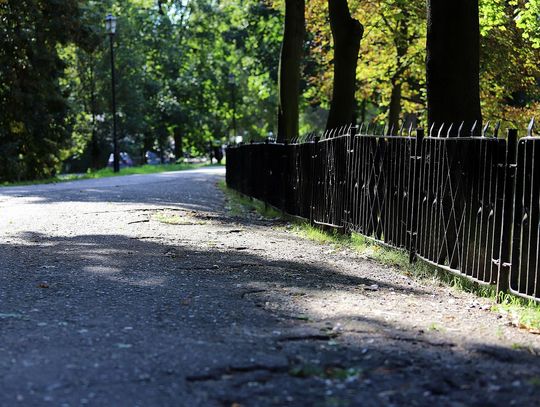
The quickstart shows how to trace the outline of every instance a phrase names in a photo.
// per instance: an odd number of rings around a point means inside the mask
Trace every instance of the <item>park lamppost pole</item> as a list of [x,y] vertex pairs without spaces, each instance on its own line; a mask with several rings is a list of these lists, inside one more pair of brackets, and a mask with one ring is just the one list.
[[112,79],[112,99],[113,121],[113,168],[114,172],[119,172],[120,168],[120,160],[117,135],[116,98],[116,89],[115,72],[114,49],[114,38],[116,31],[116,17],[109,13],[105,18],[106,30],[109,35],[110,41],[111,74]]
[[235,81],[235,75],[231,73],[228,77],[229,83],[231,87],[232,102],[233,116],[232,121],[233,119],[233,131],[234,141],[236,142],[237,138],[237,134],[236,115],[236,102]]

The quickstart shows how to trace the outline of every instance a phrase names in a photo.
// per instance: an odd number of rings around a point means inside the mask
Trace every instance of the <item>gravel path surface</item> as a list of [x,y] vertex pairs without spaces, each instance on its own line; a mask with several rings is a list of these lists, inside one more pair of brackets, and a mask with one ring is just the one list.
[[211,168],[182,172],[79,181],[63,184],[0,189],[0,405],[93,406],[428,406],[529,406],[540,405],[540,337],[511,327],[505,319],[490,311],[490,303],[470,295],[418,281],[345,250],[337,250],[301,239],[288,231],[286,224],[264,220],[254,214],[240,219],[227,214],[225,198],[215,185],[223,176],[223,169]]

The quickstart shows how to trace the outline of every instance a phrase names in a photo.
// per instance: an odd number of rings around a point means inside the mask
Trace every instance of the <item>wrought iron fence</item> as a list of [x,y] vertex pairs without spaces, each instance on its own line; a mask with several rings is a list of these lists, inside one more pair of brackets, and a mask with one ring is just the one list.
[[482,283],[496,283],[498,271],[491,260],[499,257],[500,247],[501,213],[504,196],[504,172],[506,156],[506,140],[497,138],[477,137],[428,137],[423,141],[420,167],[419,194],[416,252],[419,257],[433,264],[453,272],[462,274]]
[[513,232],[511,261],[508,265],[510,269],[510,275],[509,288],[511,292],[530,298],[540,299],[540,277],[538,256],[540,255],[540,167],[540,138],[528,137],[519,141],[517,153],[514,202],[513,215]]
[[364,126],[343,128],[293,144],[255,143],[229,147],[227,151],[227,185],[247,195],[262,200],[290,214],[309,219],[313,224],[347,233],[355,232],[386,245],[408,251],[412,260],[418,259],[483,284],[496,284],[500,292],[508,291],[527,298],[540,299],[540,165],[540,139],[532,135],[532,121],[527,136],[518,142],[516,130],[509,130],[507,139],[498,137],[498,126],[490,133],[488,124],[477,137],[474,127],[469,136],[462,136],[462,130],[444,126],[432,127],[427,138],[421,129],[395,134],[378,133]]

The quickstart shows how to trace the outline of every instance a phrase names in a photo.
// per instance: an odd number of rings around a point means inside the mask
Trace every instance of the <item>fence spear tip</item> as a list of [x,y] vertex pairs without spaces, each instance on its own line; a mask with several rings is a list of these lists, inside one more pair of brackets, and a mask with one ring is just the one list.
[[471,136],[474,136],[475,134],[476,129],[478,124],[478,122],[479,121],[475,120],[471,129],[471,133],[470,131]]
[[450,137],[451,137],[451,132],[453,128],[453,125],[455,124],[451,123],[448,129],[447,134],[447,138]]
[[435,128],[436,123],[434,122],[433,122],[430,128],[429,135],[429,137],[433,137],[433,133]]
[[465,121],[462,121],[460,125],[458,131],[458,135],[456,136],[461,137],[462,133],[465,123]]
[[532,117],[529,123],[527,131],[527,136],[529,137],[533,137],[534,127],[535,123],[535,119],[536,118]]
[[445,126],[445,125],[443,122],[439,129],[437,136],[439,138],[441,138],[443,130]]
[[482,137],[486,137],[488,131],[490,126],[490,121],[488,120],[485,125],[483,129],[482,130]]
[[493,137],[496,138],[498,137],[499,130],[501,125],[501,123],[502,122],[498,121],[494,129]]

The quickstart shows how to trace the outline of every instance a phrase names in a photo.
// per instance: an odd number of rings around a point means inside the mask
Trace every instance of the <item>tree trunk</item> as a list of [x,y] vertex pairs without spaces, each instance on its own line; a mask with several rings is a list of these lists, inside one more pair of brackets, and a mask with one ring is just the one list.
[[359,21],[352,18],[348,7],[347,0],[328,0],[330,22],[334,44],[334,72],[332,100],[329,114],[326,126],[327,130],[345,125],[349,125],[353,122],[355,103],[356,79],[356,72],[360,43],[363,36],[364,29],[362,25]]
[[174,153],[177,160],[184,158],[183,157],[183,147],[182,142],[183,144],[181,129],[177,127],[174,131],[174,144],[175,142]]
[[103,167],[103,163],[100,163],[101,153],[100,144],[98,139],[97,126],[97,112],[96,89],[95,72],[91,64],[89,73],[90,79],[90,107],[92,118],[91,143],[91,149],[90,153],[91,157],[91,165],[92,169],[97,170]]
[[392,87],[390,103],[389,108],[388,119],[389,125],[388,130],[388,134],[391,135],[396,134],[399,130],[399,122],[401,110],[402,85],[399,79],[392,79]]
[[277,142],[283,142],[288,141],[298,136],[299,128],[299,103],[300,81],[300,71],[303,46],[305,31],[305,0],[285,0],[285,20],[282,46],[281,51],[279,71],[279,99],[278,122],[278,131]]
[[[436,131],[444,124],[446,130],[453,123],[453,133],[449,136],[456,136],[460,123],[464,122],[464,135],[469,135],[474,122],[478,122],[476,134],[480,133],[482,117],[481,113],[479,89],[479,19],[478,0],[454,0],[448,1],[428,0],[427,65],[427,81],[428,123],[430,128],[434,123]],[[447,157],[451,157],[448,182],[452,185],[451,189],[446,188],[441,198],[443,227],[438,240],[446,244],[440,248],[439,263],[445,264],[454,269],[459,268],[460,260],[458,256],[452,255],[459,244],[459,231],[453,219],[454,214],[459,218],[467,206],[463,194],[453,195],[458,185],[467,190],[467,180],[460,179],[460,169],[467,158],[456,153],[454,143],[448,147]],[[463,246],[462,250],[466,251],[469,249]]]
[[465,129],[471,129],[476,120],[478,124],[477,129],[481,128],[482,117],[481,112],[479,90],[479,19],[478,0],[453,0],[449,1],[433,0],[428,0],[427,62],[427,84],[428,118],[429,126],[454,123],[454,129],[458,128],[460,122],[465,121]]

